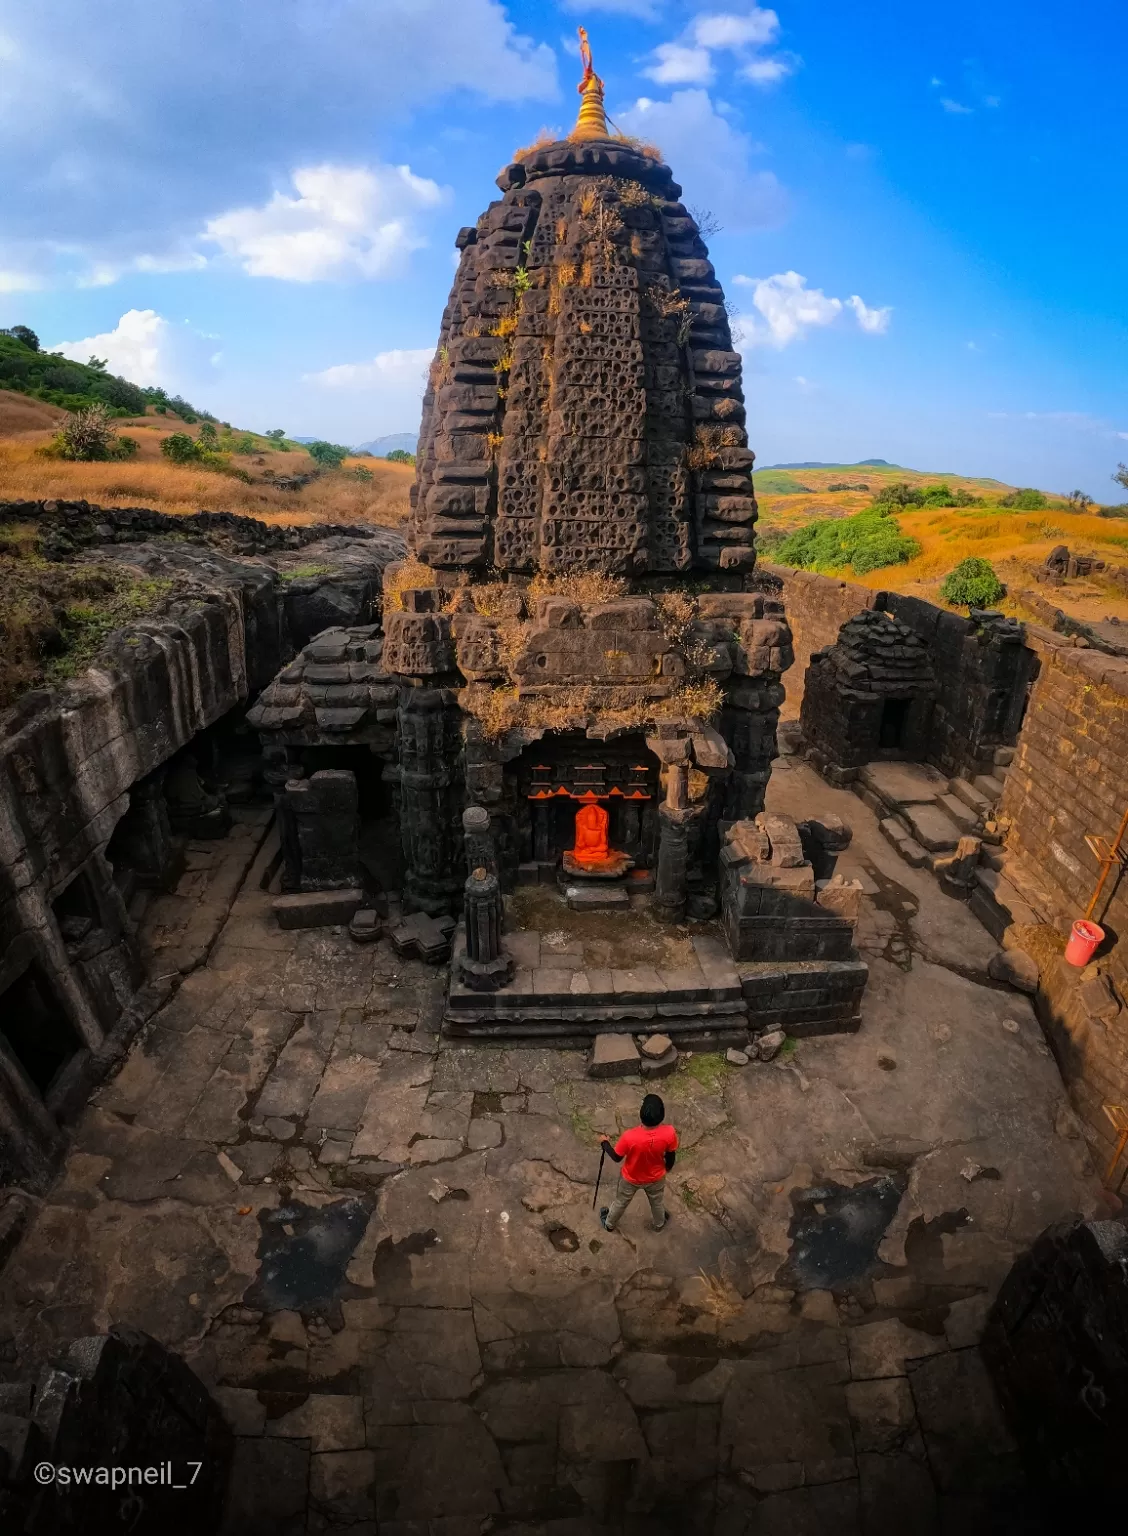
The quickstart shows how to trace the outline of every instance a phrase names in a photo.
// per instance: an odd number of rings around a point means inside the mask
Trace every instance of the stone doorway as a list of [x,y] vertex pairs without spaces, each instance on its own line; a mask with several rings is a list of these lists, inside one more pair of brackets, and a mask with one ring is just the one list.
[[43,970],[34,960],[0,997],[0,1037],[21,1073],[45,1102],[65,1068],[85,1047]]
[[902,752],[904,745],[904,741],[912,700],[907,698],[888,698],[883,701],[882,711],[879,729],[879,749],[884,752]]

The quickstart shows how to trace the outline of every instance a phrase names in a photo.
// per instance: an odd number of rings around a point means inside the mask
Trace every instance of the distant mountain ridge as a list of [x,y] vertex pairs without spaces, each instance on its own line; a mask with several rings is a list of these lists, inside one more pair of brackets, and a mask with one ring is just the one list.
[[418,433],[403,433],[389,434],[356,446],[354,452],[368,452],[377,457],[386,457],[388,453],[399,450],[414,454],[417,450]]

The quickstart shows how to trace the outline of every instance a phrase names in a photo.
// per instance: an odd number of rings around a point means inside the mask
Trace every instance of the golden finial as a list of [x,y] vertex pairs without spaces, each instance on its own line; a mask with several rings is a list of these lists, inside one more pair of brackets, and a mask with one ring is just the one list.
[[584,69],[583,77],[577,88],[582,99],[576,124],[569,137],[574,140],[579,139],[608,138],[609,134],[603,102],[604,83],[594,72],[591,50],[586,29],[580,25],[578,31],[580,42],[580,54]]

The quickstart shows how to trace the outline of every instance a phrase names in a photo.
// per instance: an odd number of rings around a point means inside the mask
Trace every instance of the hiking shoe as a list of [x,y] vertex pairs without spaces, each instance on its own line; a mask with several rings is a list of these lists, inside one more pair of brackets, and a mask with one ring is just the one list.
[[607,1225],[607,1219],[609,1207],[600,1208],[599,1217],[601,1225],[604,1229],[610,1232],[614,1230]]
[[670,1214],[668,1210],[665,1215],[665,1218],[661,1226],[652,1229],[659,1232],[663,1230],[670,1220]]

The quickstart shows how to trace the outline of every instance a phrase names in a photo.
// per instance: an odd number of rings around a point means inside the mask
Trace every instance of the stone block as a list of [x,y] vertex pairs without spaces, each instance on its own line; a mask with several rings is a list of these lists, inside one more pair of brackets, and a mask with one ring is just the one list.
[[973,785],[963,778],[955,778],[950,781],[949,791],[951,797],[959,800],[980,819],[986,816],[991,808],[990,802]]
[[935,803],[946,790],[947,781],[934,769],[926,765],[912,763],[880,762],[865,765],[860,772],[860,781],[889,805],[909,806]]
[[672,1042],[668,1036],[663,1034],[657,1034],[648,1037],[643,1041],[640,1048],[643,1058],[649,1060],[656,1060],[663,1056],[670,1049]]
[[998,804],[1002,796],[1004,786],[1001,780],[991,775],[979,775],[973,779],[972,785],[988,802],[992,808]]
[[759,1036],[756,1042],[757,1051],[760,1061],[771,1062],[779,1053],[786,1041],[787,1036],[785,1031],[781,1029],[775,1029]]
[[993,979],[1005,982],[1020,991],[1032,994],[1037,991],[1039,979],[1039,969],[1035,960],[1021,948],[1002,949],[990,958],[987,972]]
[[622,886],[607,886],[603,887],[570,885],[565,888],[567,903],[570,909],[577,911],[629,909],[630,905],[628,893]]
[[627,1034],[602,1034],[595,1037],[587,1067],[587,1076],[594,1078],[605,1078],[633,1076],[639,1072],[640,1056],[633,1038]]
[[679,1054],[676,1047],[671,1043],[666,1051],[658,1058],[643,1057],[640,1064],[641,1068],[641,1074],[644,1080],[669,1076],[676,1072]]
[[299,929],[348,924],[364,902],[364,893],[359,887],[350,889],[294,893],[276,897],[273,903],[273,911],[280,927],[284,929]]
[[967,805],[956,795],[950,793],[939,797],[938,805],[963,834],[974,834],[980,824],[981,818],[979,814]]

